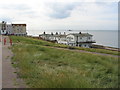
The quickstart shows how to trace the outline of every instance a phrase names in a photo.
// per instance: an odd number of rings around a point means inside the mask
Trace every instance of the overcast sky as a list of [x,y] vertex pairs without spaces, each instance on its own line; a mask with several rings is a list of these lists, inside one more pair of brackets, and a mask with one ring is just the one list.
[[59,0],[0,0],[0,21],[2,21],[3,20],[8,22],[9,23],[26,23],[27,25],[27,29],[30,30],[62,30],[66,29],[81,30],[118,30],[118,1],[120,0],[104,0],[104,2],[101,0]]

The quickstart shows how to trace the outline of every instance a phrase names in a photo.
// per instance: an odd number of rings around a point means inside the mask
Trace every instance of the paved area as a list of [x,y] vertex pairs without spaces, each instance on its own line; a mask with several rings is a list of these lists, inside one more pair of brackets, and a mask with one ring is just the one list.
[[0,90],[2,87],[2,41],[1,43],[2,36],[0,34]]
[[7,42],[6,45],[3,45],[2,43],[2,88],[25,88],[25,85],[21,79],[17,78],[17,76],[15,68],[13,68],[11,63],[11,59],[13,55],[13,54],[9,48],[10,47],[9,38],[8,36],[3,36],[2,39],[4,40],[5,37]]

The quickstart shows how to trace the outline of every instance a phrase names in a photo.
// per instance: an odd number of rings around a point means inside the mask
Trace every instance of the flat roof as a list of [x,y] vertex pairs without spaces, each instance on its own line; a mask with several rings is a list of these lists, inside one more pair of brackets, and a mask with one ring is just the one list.
[[26,24],[12,24],[13,27],[13,25],[18,26],[22,26],[20,25],[25,26],[26,26]]
[[67,35],[69,35],[80,36],[94,36],[88,33],[80,33],[82,34],[78,33],[71,33]]

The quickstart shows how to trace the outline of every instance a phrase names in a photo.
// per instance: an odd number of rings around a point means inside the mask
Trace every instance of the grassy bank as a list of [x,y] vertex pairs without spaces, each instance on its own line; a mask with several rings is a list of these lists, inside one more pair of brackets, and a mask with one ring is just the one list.
[[46,41],[35,39],[34,39],[30,37],[21,37],[11,36],[12,39],[14,43],[20,43],[33,44],[38,45],[49,46],[54,47],[67,48],[81,50],[93,52],[103,53],[108,54],[114,55],[118,55],[118,51],[114,51],[102,49],[86,48],[78,47],[71,47],[66,45],[53,43]]
[[17,73],[21,79],[22,78],[23,78],[28,86],[32,88],[68,88],[66,87],[73,88],[109,88],[118,87],[118,58],[108,56],[104,56],[91,54],[85,53],[80,53],[71,51],[63,50],[59,50],[54,48],[50,48],[46,46],[49,45],[54,46],[54,44],[49,42],[34,40],[30,38],[22,37],[12,37],[13,41],[20,44],[15,44],[12,46],[12,50],[14,54],[14,58],[13,56],[12,61],[14,67],[19,68],[19,70]]

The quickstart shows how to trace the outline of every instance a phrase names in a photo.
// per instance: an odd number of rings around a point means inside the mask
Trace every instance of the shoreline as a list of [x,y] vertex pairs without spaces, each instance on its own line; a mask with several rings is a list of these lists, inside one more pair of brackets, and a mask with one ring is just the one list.
[[93,48],[103,49],[115,51],[120,51],[120,48],[113,47],[101,45],[95,44],[93,44]]

